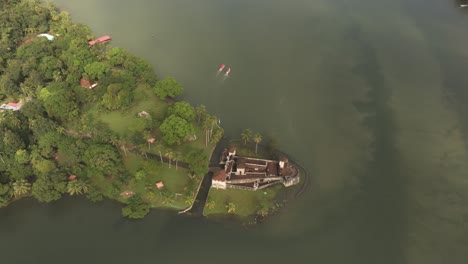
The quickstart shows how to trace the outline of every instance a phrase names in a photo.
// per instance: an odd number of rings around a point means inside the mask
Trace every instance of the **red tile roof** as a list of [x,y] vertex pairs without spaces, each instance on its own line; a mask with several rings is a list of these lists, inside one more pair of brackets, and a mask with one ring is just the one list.
[[220,170],[213,176],[212,180],[219,181],[226,181],[227,175],[225,171],[224,170]]
[[36,36],[33,36],[27,39],[22,42],[21,42],[17,45],[20,46],[24,44],[26,44],[32,41],[35,37]]
[[91,85],[91,84],[88,79],[82,78],[80,81],[80,85],[86,88],[90,87]]
[[162,189],[164,186],[163,182],[161,181],[159,182],[158,182],[155,184],[158,189]]
[[111,40],[111,37],[107,35],[105,36],[103,36],[96,39],[88,42],[89,45],[91,46],[97,43],[106,42]]
[[91,89],[95,87],[98,84],[96,83],[92,84],[88,79],[84,78],[83,77],[80,81],[80,85],[85,88]]
[[147,140],[149,143],[154,143],[156,139],[155,138],[151,138]]
[[8,104],[6,105],[17,108],[21,107],[22,104],[19,102],[16,103],[12,102],[8,102],[10,103],[6,103]]

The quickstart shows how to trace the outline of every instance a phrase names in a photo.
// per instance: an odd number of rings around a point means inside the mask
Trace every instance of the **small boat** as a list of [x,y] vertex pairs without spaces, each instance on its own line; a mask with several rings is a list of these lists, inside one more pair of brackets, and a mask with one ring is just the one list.
[[223,75],[227,77],[228,76],[230,72],[230,68],[229,68],[225,71],[227,72]]
[[225,67],[225,65],[223,64],[221,64],[218,70],[218,72],[221,72]]

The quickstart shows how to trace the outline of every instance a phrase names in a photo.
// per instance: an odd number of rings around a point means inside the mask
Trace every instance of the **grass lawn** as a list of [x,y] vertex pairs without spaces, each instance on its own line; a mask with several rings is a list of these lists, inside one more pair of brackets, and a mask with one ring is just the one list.
[[[197,138],[196,140],[192,141],[188,141],[178,146],[175,145],[170,147],[171,151],[178,152],[184,155],[190,151],[190,150],[197,149],[202,149],[204,153],[209,158],[216,144],[208,143],[208,147],[205,147],[205,134],[204,130],[194,125],[195,130],[195,134]],[[159,149],[156,147],[152,147],[150,151],[148,152],[159,155]],[[166,146],[162,146],[162,148],[161,152],[164,156],[164,149],[168,148]]]
[[[170,169],[167,164],[161,164],[158,160],[146,159],[143,157],[130,153],[124,159],[124,164],[128,171],[133,175],[140,169],[144,169],[146,172],[146,178],[139,180],[133,179],[129,180],[125,190],[136,192],[134,193],[141,195],[146,201],[151,203],[155,207],[167,207],[179,209],[183,209],[187,207],[186,201],[188,195],[193,195],[195,194],[199,184],[200,178],[195,179],[191,179],[187,170],[179,167],[177,171],[173,163]],[[160,190],[156,188],[155,183],[160,181],[164,182],[164,187]],[[171,202],[165,204],[163,197],[165,195],[169,195]]]
[[96,110],[90,110],[95,112],[98,118],[109,125],[110,129],[122,135],[130,131],[131,128],[136,126],[141,117],[138,117],[138,112],[145,111],[151,115],[153,119],[162,120],[168,107],[167,103],[161,100],[149,89],[143,85],[139,85],[135,90],[135,100],[139,103],[123,111],[118,110],[114,111],[97,113]]
[[236,207],[235,214],[242,217],[250,216],[256,214],[262,207],[273,208],[276,202],[277,193],[286,187],[282,185],[276,185],[266,189],[255,191],[251,191],[234,189],[218,190],[220,189],[211,188],[207,201],[215,201],[215,206],[211,209],[206,206],[204,210],[204,215],[207,216],[214,214],[226,214],[227,210],[226,205],[230,202],[234,203]]

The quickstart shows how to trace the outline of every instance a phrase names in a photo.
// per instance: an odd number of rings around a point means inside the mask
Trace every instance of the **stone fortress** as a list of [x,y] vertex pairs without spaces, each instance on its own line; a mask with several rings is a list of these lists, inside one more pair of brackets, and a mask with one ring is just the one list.
[[300,180],[298,169],[290,163],[287,158],[283,156],[278,160],[271,160],[236,156],[236,149],[232,146],[230,149],[226,149],[221,156],[220,164],[220,168],[213,171],[212,187],[219,189],[233,188],[238,189],[251,190],[253,191],[271,186],[280,183],[287,187],[298,184]]

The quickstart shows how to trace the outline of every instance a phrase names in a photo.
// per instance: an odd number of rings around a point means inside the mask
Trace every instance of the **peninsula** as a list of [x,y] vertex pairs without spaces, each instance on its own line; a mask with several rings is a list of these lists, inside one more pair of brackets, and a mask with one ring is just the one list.
[[[60,11],[51,3],[46,4],[38,0],[7,0],[0,3],[0,14],[2,37],[0,41],[0,145],[0,207],[29,195],[41,202],[51,202],[65,195],[84,195],[93,202],[108,198],[123,203],[122,215],[131,218],[143,218],[151,208],[166,208],[179,211],[192,206],[204,176],[209,175],[209,160],[224,131],[217,123],[219,118],[208,113],[204,105],[192,106],[189,102],[176,100],[185,90],[173,77],[158,78],[150,64],[121,48],[110,46],[111,36],[95,37],[87,26],[73,22],[68,14]],[[300,182],[297,170],[284,159],[277,161],[257,157],[245,158],[226,152],[222,159],[223,167],[213,179],[213,187],[258,190],[272,185],[260,198],[254,191],[237,201],[236,195],[217,199],[211,193],[206,203],[207,213],[250,215],[268,211],[275,206],[278,189],[273,186],[279,183],[289,186]],[[257,134],[256,155],[259,138]],[[239,211],[232,209],[237,205]]]

